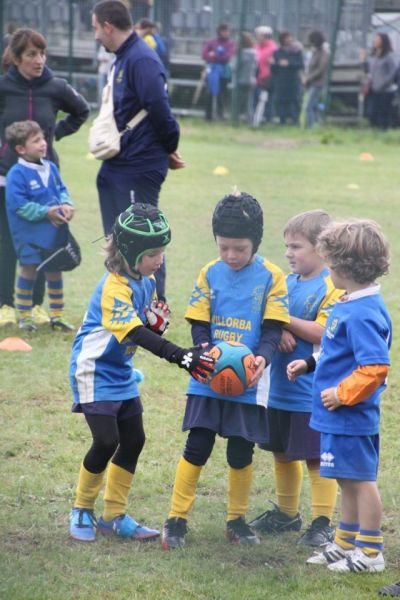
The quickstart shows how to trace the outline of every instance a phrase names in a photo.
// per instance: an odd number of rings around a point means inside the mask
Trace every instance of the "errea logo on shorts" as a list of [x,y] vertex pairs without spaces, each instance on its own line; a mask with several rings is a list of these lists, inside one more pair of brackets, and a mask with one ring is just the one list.
[[329,452],[323,452],[320,457],[320,467],[323,467],[334,468],[335,464],[334,463],[334,455]]

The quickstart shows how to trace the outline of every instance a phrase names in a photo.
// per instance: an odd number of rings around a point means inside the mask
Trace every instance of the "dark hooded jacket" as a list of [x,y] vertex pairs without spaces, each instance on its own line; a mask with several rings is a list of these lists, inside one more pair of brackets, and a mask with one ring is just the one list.
[[[89,107],[85,99],[72,88],[65,79],[57,78],[46,65],[41,76],[28,80],[23,77],[15,66],[11,66],[5,75],[0,78],[0,175],[4,176],[17,160],[17,155],[9,149],[6,143],[4,133],[7,126],[16,121],[31,120],[37,121],[43,130],[48,145],[47,158],[59,165],[58,157],[53,145],[54,139],[58,140],[77,131],[89,116]],[[58,110],[63,112],[67,115],[56,123],[56,121]]]

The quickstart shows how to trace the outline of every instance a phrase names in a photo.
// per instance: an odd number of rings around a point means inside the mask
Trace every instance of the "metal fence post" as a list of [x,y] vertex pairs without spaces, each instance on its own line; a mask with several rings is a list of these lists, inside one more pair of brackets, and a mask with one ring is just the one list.
[[75,0],[69,0],[69,11],[68,34],[68,79],[70,84],[72,85],[72,77],[74,69],[73,41],[74,27],[74,4]]
[[245,0],[241,0],[240,5],[240,15],[238,27],[239,40],[237,50],[237,57],[236,68],[233,79],[232,99],[231,108],[231,119],[234,124],[238,124],[239,120],[239,105],[240,83],[239,83],[241,71],[241,34],[245,28]]
[[325,114],[329,107],[331,96],[330,91],[330,87],[336,50],[337,37],[340,26],[342,11],[345,0],[337,0],[335,20],[330,41],[330,57],[328,66],[328,70],[323,95],[325,107]]

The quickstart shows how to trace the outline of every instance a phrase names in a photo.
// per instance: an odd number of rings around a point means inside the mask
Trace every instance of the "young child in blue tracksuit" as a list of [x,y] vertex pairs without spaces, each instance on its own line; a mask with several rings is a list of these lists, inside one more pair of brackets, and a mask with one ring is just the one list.
[[[22,121],[14,123],[6,128],[5,134],[8,144],[19,156],[18,162],[8,172],[6,180],[6,207],[10,230],[20,267],[16,290],[16,306],[19,316],[19,328],[26,331],[37,330],[32,318],[32,307],[33,289],[36,276],[36,268],[42,261],[39,248],[46,250],[55,250],[63,245],[66,225],[72,219],[74,212],[73,203],[54,163],[45,159],[47,144],[40,126],[35,121]],[[75,328],[64,319],[63,282],[62,273],[58,271],[45,271],[49,295],[51,328],[69,332]]]
[[[107,271],[95,289],[81,327],[73,344],[70,368],[70,380],[74,398],[73,412],[83,413],[94,439],[81,464],[75,502],[70,517],[70,536],[78,541],[91,542],[96,539],[96,531],[141,541],[158,537],[159,531],[141,525],[126,512],[128,498],[138,459],[145,441],[142,417],[143,411],[132,361],[138,345],[188,371],[193,376],[205,381],[215,362],[211,357],[204,355],[201,347],[183,349],[161,337],[167,327],[169,311],[167,305],[154,300],[155,284],[154,274],[163,261],[165,247],[171,240],[170,227],[163,213],[153,206],[135,203],[119,216],[106,246],[106,264]],[[104,512],[97,523],[94,512],[95,503],[105,478]]]
[[[377,224],[367,219],[334,224],[323,231],[319,238],[317,250],[329,266],[332,280],[337,288],[347,291],[335,305],[328,319],[314,376],[312,417],[309,425],[321,434],[320,475],[337,479],[342,492],[341,519],[333,542],[307,560],[308,564],[325,565],[331,571],[339,573],[367,573],[384,571],[385,565],[382,551],[383,543],[381,528],[381,501],[376,481],[379,456],[379,429],[380,395],[385,387],[390,362],[389,351],[392,335],[391,319],[380,295],[380,287],[376,283],[377,278],[387,273],[389,264],[389,251],[387,242]],[[288,376],[291,381],[299,375],[315,368],[315,357],[305,360],[296,360],[288,365]]]
[[317,547],[332,540],[333,532],[330,523],[336,503],[337,485],[335,480],[319,477],[320,435],[309,427],[312,402],[312,373],[294,382],[288,382],[286,372],[288,363],[297,358],[308,357],[319,345],[329,313],[342,292],[335,289],[324,261],[316,252],[317,237],[330,222],[329,214],[321,210],[312,210],[293,216],[284,227],[284,238],[287,258],[292,272],[286,279],[288,290],[290,321],[284,328],[278,352],[274,354],[271,364],[271,380],[268,403],[268,418],[270,434],[269,443],[260,447],[274,453],[275,486],[278,504],[274,509],[268,510],[251,522],[250,526],[262,533],[282,533],[288,531],[299,531],[302,523],[299,511],[303,472],[301,461],[306,461],[311,486],[312,523],[299,539],[298,543]]
[[246,344],[254,353],[257,367],[251,386],[242,395],[232,398],[221,396],[204,383],[190,382],[187,392],[188,396],[182,430],[189,432],[184,452],[177,468],[170,511],[163,530],[162,545],[164,549],[184,547],[189,511],[195,499],[197,483],[202,469],[211,454],[217,434],[227,439],[228,483],[228,502],[226,534],[230,541],[241,544],[256,544],[260,541],[245,521],[252,480],[252,460],[254,444],[268,441],[268,429],[265,405],[266,400],[264,371],[281,337],[282,325],[289,322],[286,287],[283,272],[276,266],[257,254],[263,232],[263,213],[258,201],[247,193],[225,196],[215,207],[212,224],[220,258],[209,263],[201,270],[185,315],[192,327],[192,336],[194,343],[218,344],[221,340]]

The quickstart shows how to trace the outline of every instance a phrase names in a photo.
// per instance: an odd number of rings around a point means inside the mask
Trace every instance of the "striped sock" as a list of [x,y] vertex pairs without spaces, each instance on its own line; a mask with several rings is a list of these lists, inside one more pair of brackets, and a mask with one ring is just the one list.
[[49,298],[50,318],[57,318],[62,316],[64,305],[63,282],[61,273],[59,273],[59,279],[53,280],[47,280],[48,294]]
[[345,550],[350,550],[354,549],[356,536],[359,534],[359,524],[351,524],[340,522],[335,532],[335,543],[339,546]]
[[365,530],[361,529],[355,539],[355,546],[361,549],[366,555],[371,556],[375,556],[382,551],[384,546],[383,541],[382,530]]
[[19,274],[17,278],[16,289],[16,298],[15,307],[19,313],[19,317],[22,319],[24,318],[31,317],[32,313],[32,300],[33,294],[34,280],[27,279]]

